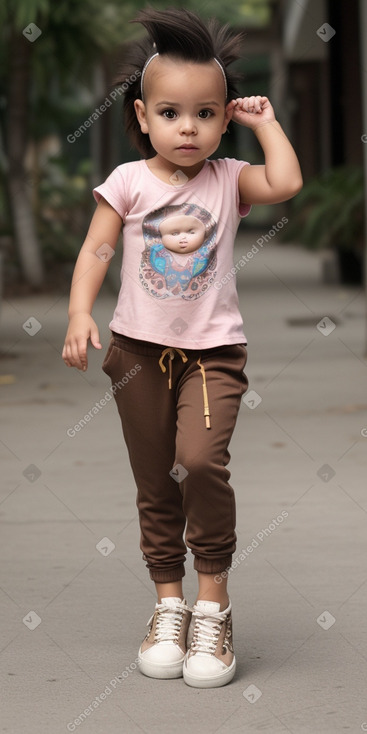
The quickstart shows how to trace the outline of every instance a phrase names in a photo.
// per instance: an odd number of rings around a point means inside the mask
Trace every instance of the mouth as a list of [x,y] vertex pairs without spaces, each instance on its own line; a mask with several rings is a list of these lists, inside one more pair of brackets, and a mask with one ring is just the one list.
[[197,150],[199,149],[195,146],[191,144],[185,144],[183,145],[178,147],[178,149],[183,150]]

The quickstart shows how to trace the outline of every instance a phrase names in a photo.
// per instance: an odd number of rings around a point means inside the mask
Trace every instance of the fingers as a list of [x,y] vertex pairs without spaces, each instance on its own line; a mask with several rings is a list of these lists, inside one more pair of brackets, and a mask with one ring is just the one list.
[[251,114],[261,113],[265,104],[268,100],[268,98],[260,95],[254,96],[241,98],[237,98],[236,101],[237,104],[236,107],[237,110],[242,110]]
[[237,104],[237,100],[236,99],[232,99],[226,106],[226,111],[228,111],[234,109]]
[[87,339],[83,338],[78,339],[73,339],[66,342],[62,352],[62,357],[66,365],[70,367],[75,367],[80,370],[85,371],[87,370],[88,363],[87,356]]
[[95,327],[91,329],[91,342],[94,347],[98,349],[99,349],[103,348],[99,340],[99,331],[97,326],[95,326]]
[[[88,366],[87,349],[89,334],[86,336],[77,336],[67,335],[62,353],[62,357],[66,365],[70,367],[75,367],[80,370],[86,371]],[[94,324],[90,331],[90,338],[93,346],[98,349],[102,349],[102,346],[99,340],[99,332],[98,327]]]

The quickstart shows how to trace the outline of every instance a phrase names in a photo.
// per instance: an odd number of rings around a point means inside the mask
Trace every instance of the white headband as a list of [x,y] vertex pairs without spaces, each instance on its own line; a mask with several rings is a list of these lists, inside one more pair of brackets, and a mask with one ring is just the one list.
[[[141,76],[141,95],[142,101],[144,101],[143,90],[143,82],[145,73],[150,63],[153,59],[159,55],[157,51],[147,60],[143,68]],[[217,58],[213,57],[215,61],[220,69],[223,76],[225,87],[225,97],[227,101],[228,92],[227,81],[224,69],[221,63]]]

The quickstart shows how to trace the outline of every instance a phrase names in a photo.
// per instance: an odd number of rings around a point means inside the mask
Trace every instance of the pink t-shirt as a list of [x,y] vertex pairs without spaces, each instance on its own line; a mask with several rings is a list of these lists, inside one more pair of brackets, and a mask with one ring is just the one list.
[[249,213],[251,205],[240,205],[238,187],[239,173],[246,162],[228,158],[214,160],[206,159],[200,172],[190,181],[180,170],[171,177],[172,184],[164,182],[155,176],[144,160],[122,164],[111,173],[103,184],[92,190],[97,203],[101,196],[116,210],[123,222],[123,251],[121,273],[121,287],[112,320],[109,325],[111,330],[135,338],[169,346],[191,349],[202,349],[237,343],[247,344],[239,307],[235,275],[230,271],[233,266],[233,246],[240,219]]

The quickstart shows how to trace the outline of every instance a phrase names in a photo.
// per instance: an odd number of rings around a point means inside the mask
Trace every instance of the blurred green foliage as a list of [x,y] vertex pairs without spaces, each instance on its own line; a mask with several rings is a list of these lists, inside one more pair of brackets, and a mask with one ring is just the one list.
[[67,161],[62,158],[49,159],[46,171],[39,180],[38,187],[38,197],[36,211],[38,229],[41,247],[46,265],[56,260],[62,262],[75,261],[80,248],[80,244],[86,235],[90,220],[91,195],[89,181],[92,162],[88,159],[80,162],[74,174],[70,175],[67,169]]
[[299,194],[292,200],[290,217],[290,221],[284,231],[283,237],[284,241],[297,241],[312,249],[329,248],[333,247],[342,250],[349,250],[362,251],[364,239],[364,177],[363,168],[358,166],[341,166],[322,173],[307,182]]

